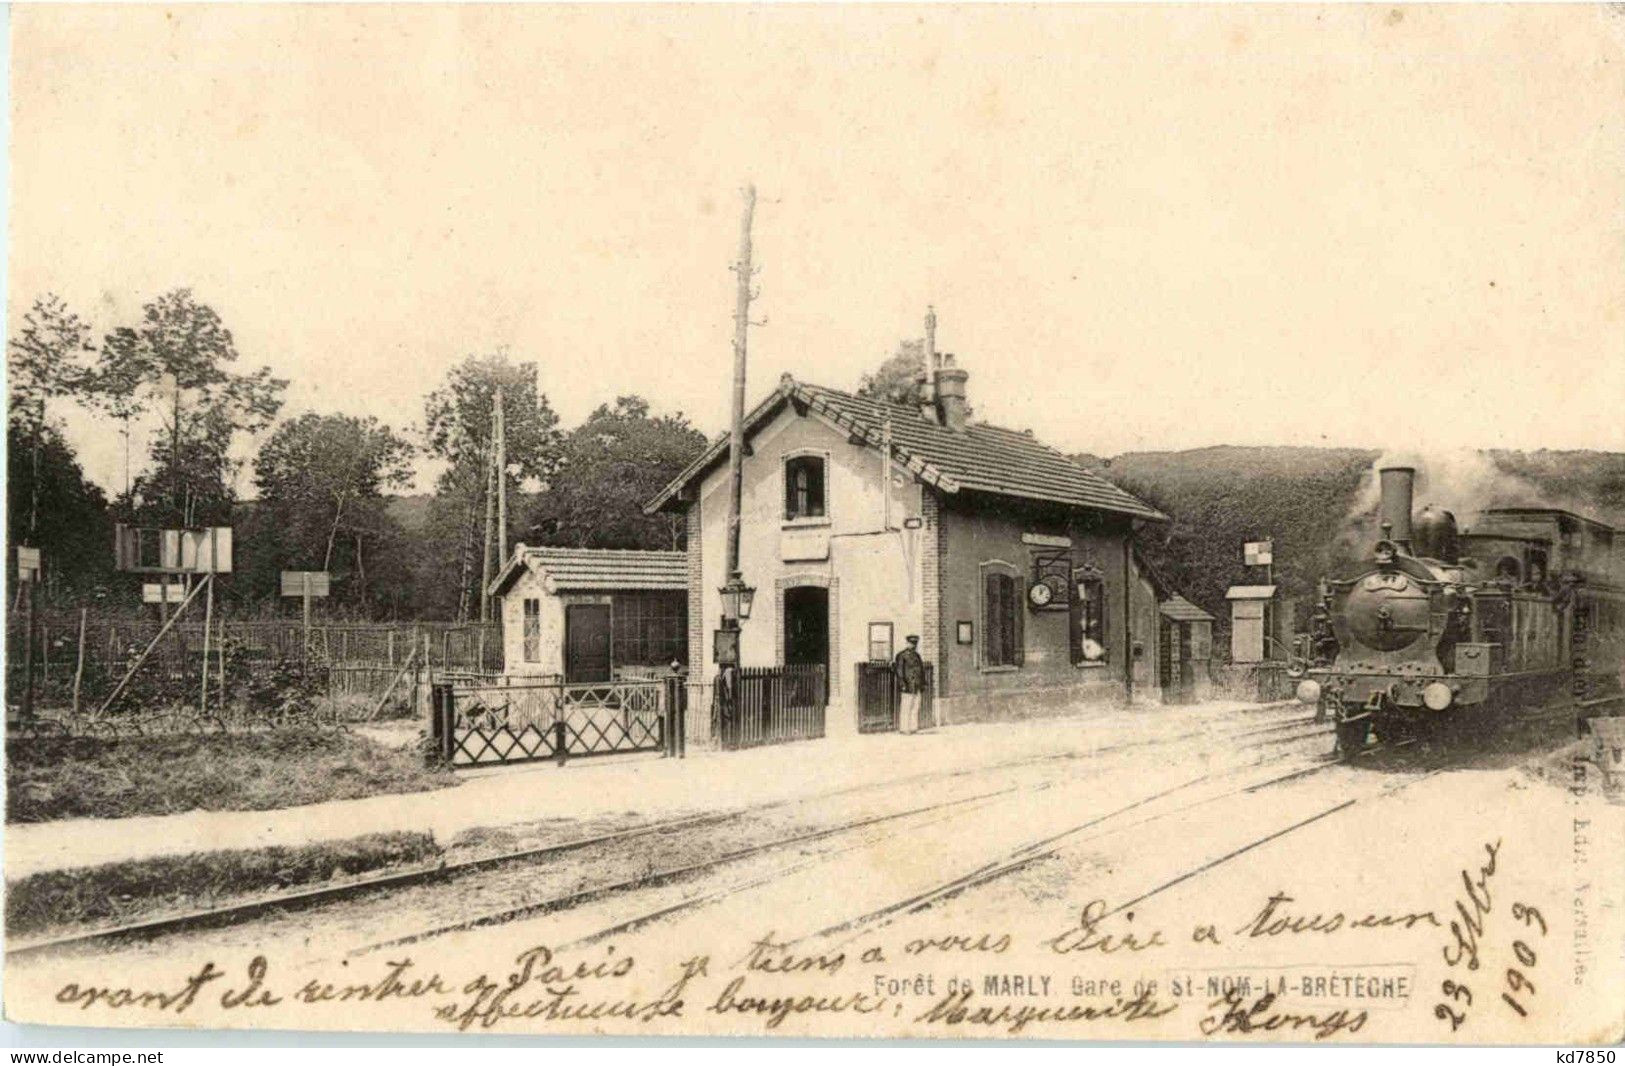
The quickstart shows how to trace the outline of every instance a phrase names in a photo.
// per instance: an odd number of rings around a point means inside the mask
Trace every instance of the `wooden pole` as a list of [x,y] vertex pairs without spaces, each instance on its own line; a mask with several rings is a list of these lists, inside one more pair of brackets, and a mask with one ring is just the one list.
[[223,619],[219,631],[219,638],[217,644],[217,687],[219,707],[223,717],[226,710],[225,651],[226,635],[226,627]]
[[496,439],[496,465],[498,522],[497,527],[498,543],[497,565],[498,569],[506,564],[508,549],[508,519],[506,491],[506,420],[503,390],[498,386],[496,393],[497,434]]
[[312,595],[310,572],[302,571],[303,610],[303,659],[307,668],[310,655],[310,639]]
[[494,396],[491,420],[491,430],[487,445],[486,508],[484,538],[482,546],[482,557],[479,619],[483,622],[489,618],[489,587],[492,577],[492,554],[494,547],[496,515],[496,490],[497,476],[495,436],[499,417],[497,404],[498,400]]
[[730,487],[727,535],[727,573],[730,579],[740,571],[740,537],[743,451],[744,447],[743,421],[745,400],[749,312],[752,295],[752,223],[756,196],[754,186],[749,184],[744,191],[738,262],[734,265],[737,277],[729,464]]
[[21,712],[24,722],[32,722],[34,715],[34,642],[36,621],[35,610],[35,587],[37,583],[31,577],[22,582],[26,587],[24,591],[24,603],[26,611],[26,618],[24,638],[24,662],[25,678]]
[[210,639],[213,626],[212,610],[213,604],[213,585],[212,580],[207,583],[205,594],[205,611],[202,642],[202,663],[200,687],[200,713],[207,713],[208,703],[208,686]]
[[80,708],[82,677],[84,665],[88,610],[81,607],[80,614],[78,644],[72,696],[72,712],[76,717]]

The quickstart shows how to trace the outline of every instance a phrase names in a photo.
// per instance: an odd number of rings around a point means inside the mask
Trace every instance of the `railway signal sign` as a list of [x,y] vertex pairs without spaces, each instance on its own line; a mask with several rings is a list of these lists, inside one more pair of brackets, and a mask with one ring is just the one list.
[[142,585],[143,602],[148,604],[179,603],[185,599],[188,590],[184,584],[168,582],[147,582]]
[[31,547],[17,547],[17,555],[18,575],[20,581],[33,581],[39,579],[41,568],[41,556],[40,549]]
[[324,598],[330,596],[330,574],[325,571],[282,571],[281,576],[281,595],[285,597],[301,597]]
[[172,529],[138,527],[115,524],[115,559],[117,569],[124,572],[164,574],[187,573],[200,574],[232,572],[232,528]]
[[1273,542],[1269,540],[1246,542],[1244,546],[1244,564],[1248,566],[1270,566],[1273,561]]
[[330,576],[327,571],[282,571],[281,576],[281,594],[285,597],[300,597],[303,601],[304,656],[308,659],[310,643],[311,602],[313,598],[325,598],[329,596]]

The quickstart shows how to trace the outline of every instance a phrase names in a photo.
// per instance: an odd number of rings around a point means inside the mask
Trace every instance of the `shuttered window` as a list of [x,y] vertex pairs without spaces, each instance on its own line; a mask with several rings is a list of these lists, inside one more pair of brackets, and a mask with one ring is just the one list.
[[1021,666],[1023,659],[1023,616],[1019,583],[1015,575],[999,570],[986,570],[983,579],[983,647],[982,664],[986,667],[1008,667]]

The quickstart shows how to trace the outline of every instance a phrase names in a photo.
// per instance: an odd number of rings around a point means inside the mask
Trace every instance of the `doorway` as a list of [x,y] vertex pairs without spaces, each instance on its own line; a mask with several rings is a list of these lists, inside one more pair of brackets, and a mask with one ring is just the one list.
[[826,587],[800,586],[786,589],[784,593],[784,661],[786,666],[819,666],[824,668],[824,676],[828,678],[830,651],[829,626],[829,591]]
[[611,647],[610,606],[606,604],[579,604],[567,606],[565,623],[565,681],[570,684],[608,682],[611,674]]

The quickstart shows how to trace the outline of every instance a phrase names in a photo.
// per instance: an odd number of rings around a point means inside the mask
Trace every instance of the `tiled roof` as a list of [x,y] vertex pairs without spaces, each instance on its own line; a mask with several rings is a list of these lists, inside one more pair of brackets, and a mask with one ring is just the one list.
[[1159,611],[1165,617],[1173,621],[1186,622],[1214,621],[1214,617],[1180,595],[1176,594],[1159,605]]
[[687,590],[687,561],[685,552],[664,551],[581,549],[554,547],[527,548],[521,544],[491,584],[491,594],[501,594],[524,567],[540,572],[549,580],[554,590]]
[[[796,382],[789,378],[747,417],[747,435],[788,401],[803,405],[873,448],[881,448],[885,424],[890,421],[895,458],[923,480],[947,493],[973,491],[1110,511],[1153,520],[1167,520],[1165,515],[1026,433],[974,422],[961,432],[922,418],[917,409],[859,397],[824,387]],[[652,512],[667,504],[682,488],[726,456],[727,439],[723,436],[645,508]]]

